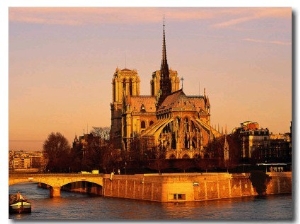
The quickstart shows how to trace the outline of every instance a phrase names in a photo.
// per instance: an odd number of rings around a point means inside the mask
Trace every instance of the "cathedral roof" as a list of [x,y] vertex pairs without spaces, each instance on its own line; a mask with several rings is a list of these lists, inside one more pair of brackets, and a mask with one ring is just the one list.
[[189,101],[194,104],[197,109],[200,108],[204,108],[205,106],[204,97],[202,96],[188,96]]
[[189,97],[185,95],[181,88],[180,90],[174,92],[166,97],[164,101],[162,103],[158,110],[170,110],[170,109],[174,110],[179,109],[192,110],[196,110],[196,108],[194,102],[189,100]]
[[141,111],[142,109],[146,112],[155,112],[156,110],[155,104],[156,102],[156,98],[153,96],[131,96],[130,99],[130,104],[133,111]]

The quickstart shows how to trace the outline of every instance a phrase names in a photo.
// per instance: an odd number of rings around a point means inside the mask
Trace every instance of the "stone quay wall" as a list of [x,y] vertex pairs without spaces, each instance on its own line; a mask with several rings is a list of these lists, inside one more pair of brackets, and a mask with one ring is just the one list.
[[[239,197],[253,196],[258,195],[249,178],[250,173],[229,174],[229,173],[178,173],[171,174],[147,174],[125,175],[114,175],[108,174],[104,175],[102,191],[102,196],[107,197],[125,198],[129,199],[144,200],[162,202],[199,201],[210,200]],[[266,195],[277,194],[292,194],[292,172],[270,172],[267,173],[271,178],[267,185],[266,191]]]

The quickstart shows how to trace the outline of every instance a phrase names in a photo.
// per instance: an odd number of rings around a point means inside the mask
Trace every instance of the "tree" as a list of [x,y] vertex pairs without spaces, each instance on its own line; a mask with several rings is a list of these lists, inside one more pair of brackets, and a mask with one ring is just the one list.
[[110,128],[108,127],[93,127],[93,131],[92,129],[91,134],[93,134],[93,136],[98,136],[102,139],[105,140],[109,140],[110,134],[109,136],[110,130]]
[[82,160],[82,170],[89,170],[98,169],[99,171],[101,160],[101,149],[100,145],[101,137],[99,136],[95,136],[91,133],[87,135],[85,135],[85,142],[86,142],[85,146],[82,150],[84,151],[84,154]]
[[102,146],[100,152],[101,152],[100,157],[100,166],[103,170],[104,173],[109,173],[115,171],[117,170],[115,169],[121,168],[121,163],[122,159],[121,157],[121,153],[119,149],[114,149],[113,145],[114,144],[110,142],[104,146]]
[[68,172],[69,170],[71,160],[70,159],[70,150],[71,148],[67,140],[62,134],[58,132],[56,133],[52,132],[45,141],[43,145],[43,151],[45,159],[47,160],[46,171],[53,172]]

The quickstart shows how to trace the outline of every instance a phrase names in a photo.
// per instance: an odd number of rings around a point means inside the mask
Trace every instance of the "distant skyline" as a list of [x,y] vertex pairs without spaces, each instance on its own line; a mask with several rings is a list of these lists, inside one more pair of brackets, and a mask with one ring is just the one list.
[[211,126],[221,129],[227,127],[228,132],[248,120],[258,122],[261,128],[267,128],[274,133],[288,133],[292,119],[292,8],[265,8],[221,8],[188,7],[114,8],[94,7],[78,8],[16,8],[10,7],[9,15],[9,150],[42,150],[43,143],[51,132],[59,132],[65,136],[71,145],[75,135],[79,136],[91,130],[93,126],[98,127],[110,126],[110,104],[112,100],[112,89],[111,82],[116,68],[136,69],[141,79],[141,95],[150,95],[150,81],[152,72],[160,69],[161,57],[163,17],[165,20],[167,57],[170,68],[178,71],[178,76],[184,79],[183,90],[188,95],[203,95],[204,89],[211,103]]

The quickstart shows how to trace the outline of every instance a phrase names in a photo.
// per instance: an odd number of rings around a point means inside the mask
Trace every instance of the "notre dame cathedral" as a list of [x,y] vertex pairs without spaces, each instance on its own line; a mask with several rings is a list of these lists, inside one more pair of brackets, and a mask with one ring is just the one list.
[[110,136],[115,148],[127,152],[133,150],[132,143],[135,139],[139,140],[139,148],[144,150],[163,149],[163,157],[167,159],[196,158],[203,158],[205,153],[205,147],[212,138],[222,135],[210,125],[210,104],[208,96],[206,94],[195,96],[189,96],[184,93],[183,88],[179,89],[180,81],[177,71],[169,69],[167,57],[165,34],[165,25],[163,25],[163,34],[162,57],[160,70],[153,71],[150,83],[151,95],[140,95],[140,79],[136,70],[131,70],[126,68],[122,69],[117,68],[113,76],[112,84],[111,123],[111,131]]

